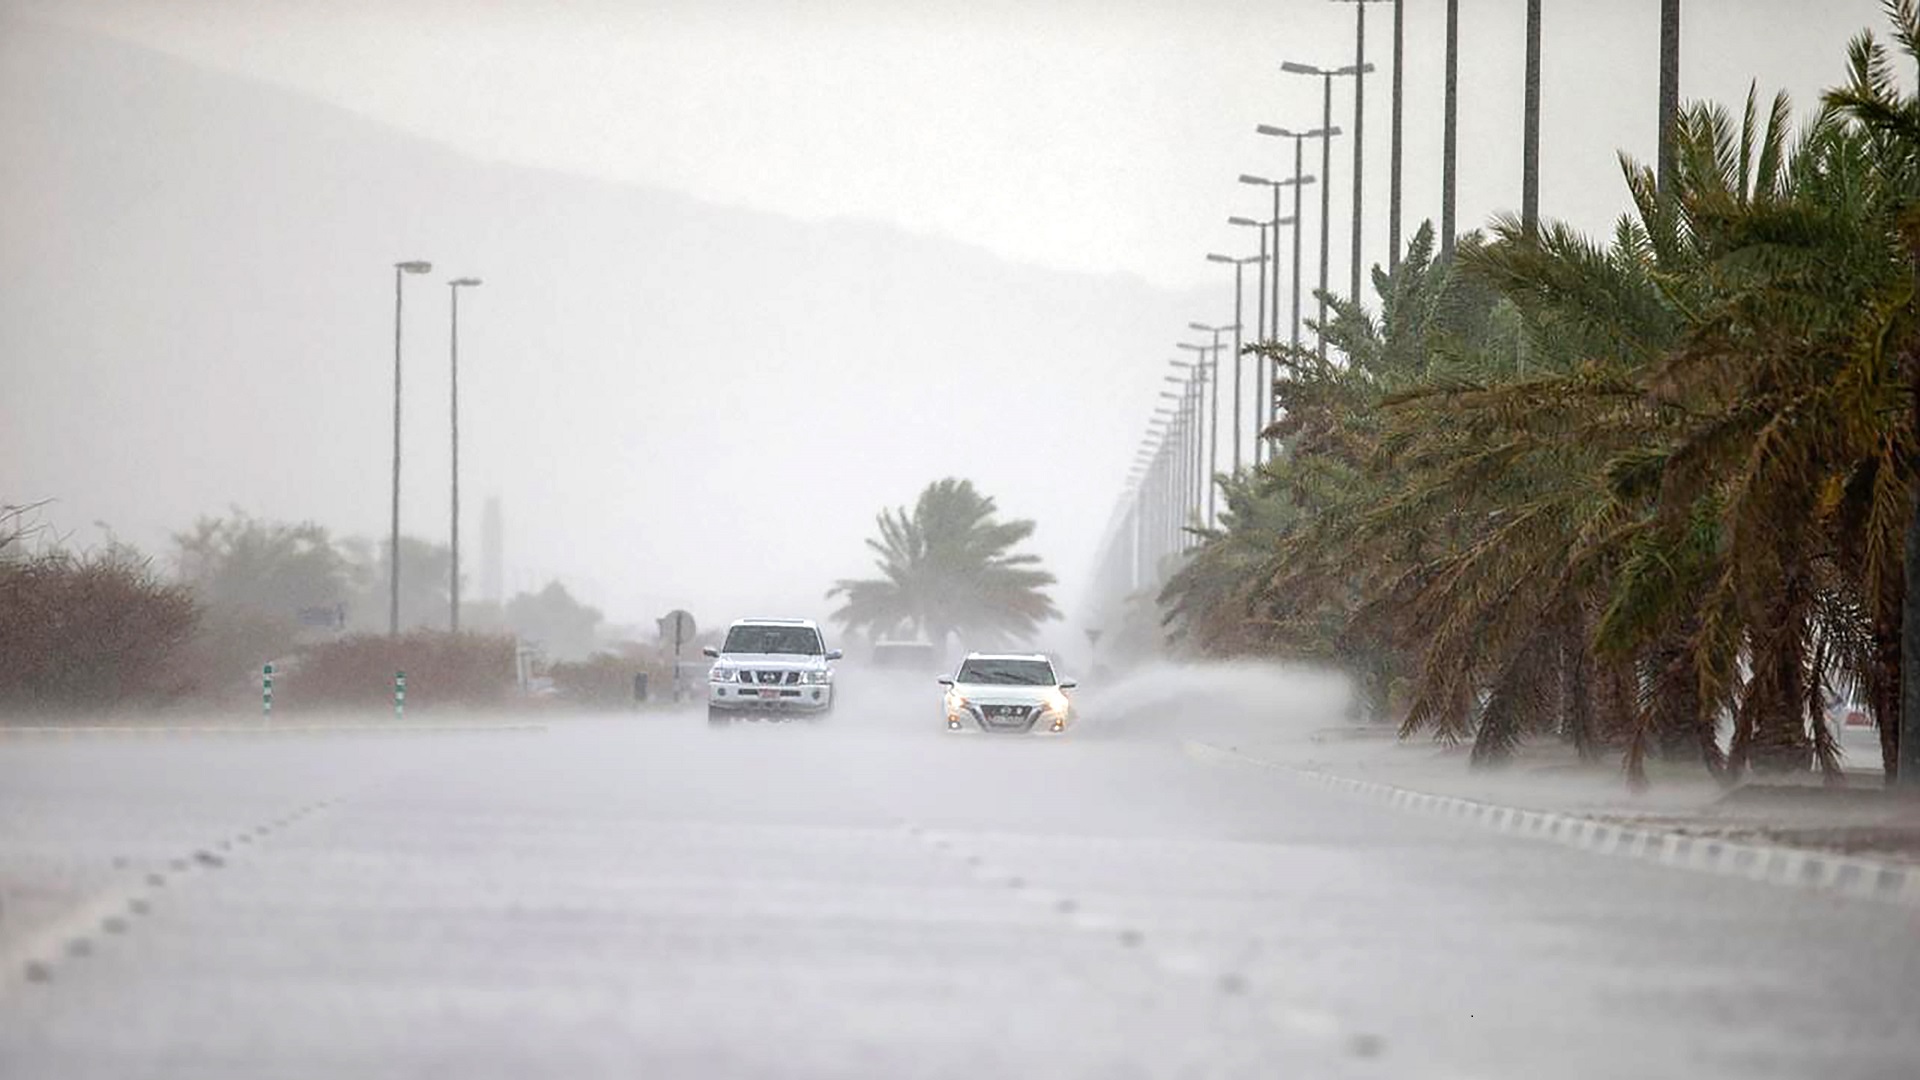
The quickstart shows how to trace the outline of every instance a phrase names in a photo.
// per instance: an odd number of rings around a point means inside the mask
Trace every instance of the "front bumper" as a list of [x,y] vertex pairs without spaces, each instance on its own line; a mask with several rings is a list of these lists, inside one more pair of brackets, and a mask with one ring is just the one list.
[[813,684],[774,687],[710,682],[708,686],[708,703],[710,708],[752,714],[783,713],[818,713],[828,711],[832,705],[834,687],[830,684]]
[[1034,735],[1062,735],[1071,726],[1072,720],[1070,713],[1034,710],[1024,717],[1011,718],[985,715],[981,709],[971,706],[947,710],[944,725],[949,734]]

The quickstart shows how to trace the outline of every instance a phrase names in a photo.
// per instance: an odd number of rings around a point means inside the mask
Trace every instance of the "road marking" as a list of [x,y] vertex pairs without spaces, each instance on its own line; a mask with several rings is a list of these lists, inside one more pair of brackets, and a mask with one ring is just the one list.
[[1660,829],[1620,825],[1587,816],[1525,809],[1450,796],[1436,795],[1380,782],[1358,780],[1319,770],[1264,759],[1237,750],[1185,740],[1181,748],[1190,758],[1213,764],[1248,764],[1289,774],[1322,787],[1342,791],[1391,806],[1465,821],[1502,833],[1538,839],[1591,852],[1640,859],[1675,868],[1840,893],[1920,909],[1920,867],[1783,846],[1737,842]]

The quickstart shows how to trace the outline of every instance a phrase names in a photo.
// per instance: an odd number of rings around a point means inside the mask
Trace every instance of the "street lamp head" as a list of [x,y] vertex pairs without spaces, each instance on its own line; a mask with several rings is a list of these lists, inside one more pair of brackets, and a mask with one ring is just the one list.
[[432,268],[431,262],[423,260],[400,261],[394,265],[396,269],[405,273],[422,274],[431,272]]
[[1249,174],[1242,174],[1238,177],[1238,181],[1243,184],[1254,185],[1273,185],[1275,181],[1255,175]]
[[1180,342],[1174,346],[1179,349],[1197,352],[1204,352],[1211,351],[1212,345]]
[[1237,261],[1232,257],[1216,253],[1207,253],[1206,260],[1210,262],[1231,264]]
[[1263,135],[1299,139],[1306,139],[1336,136],[1343,134],[1341,127],[1317,128],[1301,131],[1268,124],[1258,124],[1255,132]]
[[1316,66],[1289,61],[1281,63],[1281,70],[1286,73],[1318,76],[1328,74],[1326,70]]
[[463,277],[448,281],[449,287],[471,287],[482,285],[482,280],[474,277]]
[[1371,73],[1375,70],[1375,66],[1371,61],[1357,66],[1349,64],[1331,73],[1340,76],[1360,75]]

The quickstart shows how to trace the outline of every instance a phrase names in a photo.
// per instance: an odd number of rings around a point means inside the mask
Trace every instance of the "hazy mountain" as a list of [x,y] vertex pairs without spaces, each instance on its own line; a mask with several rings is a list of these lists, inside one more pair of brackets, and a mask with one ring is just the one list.
[[[969,476],[1011,513],[1040,520],[1037,548],[1068,578],[1060,598],[1071,606],[1181,327],[1191,318],[1219,318],[1228,296],[1167,294],[1130,278],[1081,276],[1020,266],[954,243],[855,221],[802,222],[707,204],[682,195],[479,161],[307,99],[121,44],[0,15],[0,501],[57,497],[53,520],[88,541],[96,520],[151,548],[195,515],[237,503],[262,516],[320,519],[343,531],[383,534],[388,504],[395,259],[433,259],[436,273],[406,283],[405,528],[438,539],[448,528],[448,277],[485,277],[462,301],[463,530],[476,571],[481,497],[496,493],[505,502],[508,588],[559,575],[618,620],[642,620],[683,605],[709,623],[746,613],[819,612],[831,578],[864,572],[872,515],[942,474]],[[692,144],[658,146],[660,154],[701,154]]]

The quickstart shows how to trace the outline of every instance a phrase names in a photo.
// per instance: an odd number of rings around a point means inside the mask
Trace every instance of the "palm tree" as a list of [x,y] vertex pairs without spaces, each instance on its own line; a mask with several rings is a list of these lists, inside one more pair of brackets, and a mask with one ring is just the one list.
[[[1920,586],[1920,498],[1911,495],[1912,478],[1920,474],[1920,454],[1913,437],[1920,429],[1920,311],[1916,311],[1914,288],[1920,284],[1920,231],[1913,226],[1920,207],[1920,97],[1901,93],[1888,52],[1870,33],[1863,33],[1849,46],[1849,83],[1826,94],[1826,105],[1851,119],[1873,137],[1877,179],[1889,218],[1887,233],[1902,251],[1906,263],[1904,300],[1883,306],[1887,332],[1874,352],[1885,357],[1895,376],[1906,381],[1905,444],[1870,487],[1894,489],[1907,498],[1901,572],[1897,582],[1885,576],[1869,584],[1865,597],[1875,613],[1877,665],[1876,708],[1889,782],[1908,788],[1920,787]],[[1911,61],[1920,62],[1920,11],[1912,0],[1884,0],[1896,43]],[[1884,639],[1889,635],[1899,642],[1897,669],[1888,662],[1891,650]],[[1897,709],[1898,722],[1891,724],[1885,709]]]
[[948,478],[928,485],[912,508],[885,509],[875,518],[879,536],[867,541],[882,577],[839,580],[827,595],[845,601],[831,616],[850,632],[863,631],[875,635],[916,633],[943,649],[956,634],[971,644],[990,647],[1030,639],[1041,623],[1060,616],[1044,589],[1056,581],[1052,574],[1040,568],[1039,556],[1012,551],[1035,532],[1031,520],[999,521],[994,500],[979,493],[969,481]]

